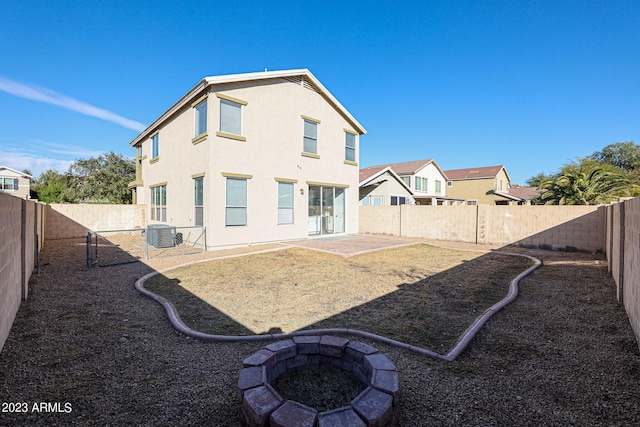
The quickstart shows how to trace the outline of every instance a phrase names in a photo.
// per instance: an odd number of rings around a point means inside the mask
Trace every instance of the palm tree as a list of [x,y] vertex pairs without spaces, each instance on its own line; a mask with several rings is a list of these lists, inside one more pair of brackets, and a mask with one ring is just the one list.
[[632,183],[624,171],[614,166],[600,163],[592,159],[579,159],[578,161],[565,165],[558,173],[551,176],[542,183],[543,192],[535,202],[539,204],[566,205],[589,205],[606,204],[616,200],[620,197],[624,197],[637,195],[640,189],[637,185]]

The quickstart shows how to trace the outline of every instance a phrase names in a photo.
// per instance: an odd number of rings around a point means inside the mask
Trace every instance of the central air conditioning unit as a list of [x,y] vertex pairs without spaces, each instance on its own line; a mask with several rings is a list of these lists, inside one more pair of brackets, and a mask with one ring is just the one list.
[[167,248],[175,246],[176,227],[171,226],[163,224],[155,224],[147,226],[147,243],[157,248]]

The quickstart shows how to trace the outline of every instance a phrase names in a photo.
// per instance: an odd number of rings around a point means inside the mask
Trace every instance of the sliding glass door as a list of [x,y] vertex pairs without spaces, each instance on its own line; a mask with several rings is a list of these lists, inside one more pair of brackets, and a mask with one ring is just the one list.
[[323,235],[341,233],[345,233],[345,189],[340,187],[320,186],[315,186],[311,185],[308,192],[309,196],[308,202],[309,212],[308,216],[309,226],[309,235]]

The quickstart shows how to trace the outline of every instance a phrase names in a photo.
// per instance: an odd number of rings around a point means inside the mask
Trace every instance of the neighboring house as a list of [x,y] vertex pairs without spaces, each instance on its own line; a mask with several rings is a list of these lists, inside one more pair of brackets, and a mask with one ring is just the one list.
[[358,232],[358,179],[359,139],[366,131],[330,92],[306,69],[206,77],[181,98],[130,143],[136,150],[136,180],[130,184],[136,204],[149,204],[149,224],[163,223],[178,226],[206,226],[207,247],[217,247]]
[[387,164],[368,167],[371,168],[390,168],[406,185],[412,191],[415,204],[424,205],[440,205],[445,204],[454,203],[458,200],[449,198],[445,187],[447,178],[437,163],[432,159],[421,160]]
[[533,200],[543,193],[543,190],[536,187],[525,186],[521,186],[516,184],[511,184],[508,194],[512,196],[521,199],[517,204],[530,205]]
[[414,204],[413,193],[409,187],[390,167],[378,166],[373,166],[360,170],[360,204],[363,206],[382,206],[393,205]]
[[464,199],[468,205],[483,204],[502,205],[521,204],[523,199],[509,193],[510,187],[510,178],[505,167],[502,165],[494,166],[462,169],[448,170],[444,171],[448,179],[447,184],[447,193],[449,196]]
[[22,198],[30,198],[30,184],[32,176],[5,166],[0,166],[0,191]]

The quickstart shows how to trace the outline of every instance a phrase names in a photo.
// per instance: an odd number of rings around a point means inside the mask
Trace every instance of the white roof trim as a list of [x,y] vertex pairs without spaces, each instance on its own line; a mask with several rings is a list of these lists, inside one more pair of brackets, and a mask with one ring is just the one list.
[[252,81],[299,76],[303,76],[309,80],[328,101],[331,104],[353,125],[360,134],[365,134],[366,130],[346,109],[320,82],[308,69],[296,69],[292,70],[269,71],[205,77],[179,100],[135,138],[129,143],[132,147],[144,140],[166,120],[189,103],[204,90],[208,87],[214,85],[229,83]]
[[23,172],[10,168],[9,167],[0,165],[0,170],[7,170],[15,173],[20,175],[24,177],[33,178],[32,176]]
[[391,167],[386,167],[378,172],[359,183],[359,187],[362,187],[369,183],[375,179],[388,172],[393,177],[408,191],[410,195],[414,195],[414,193],[409,186],[407,186],[405,182],[395,173]]

